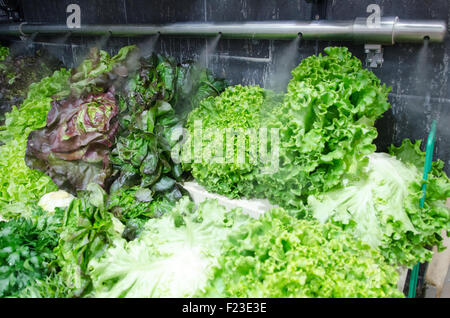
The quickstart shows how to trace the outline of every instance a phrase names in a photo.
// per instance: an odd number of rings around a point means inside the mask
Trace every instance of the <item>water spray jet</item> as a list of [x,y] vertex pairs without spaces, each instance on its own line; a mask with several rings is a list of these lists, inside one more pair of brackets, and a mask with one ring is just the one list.
[[208,67],[209,63],[210,55],[212,55],[215,51],[217,47],[219,41],[222,36],[222,32],[218,32],[213,38],[207,39],[206,40],[206,44],[204,49],[200,55],[199,59],[199,63],[204,67]]

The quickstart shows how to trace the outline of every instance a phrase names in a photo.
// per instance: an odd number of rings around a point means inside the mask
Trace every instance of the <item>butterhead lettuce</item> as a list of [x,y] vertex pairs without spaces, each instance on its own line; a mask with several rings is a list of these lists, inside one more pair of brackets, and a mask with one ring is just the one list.
[[111,91],[103,94],[91,95],[83,99],[70,97],[66,99],[52,102],[52,107],[47,116],[47,124],[45,128],[31,132],[28,138],[25,161],[30,168],[45,172],[60,188],[74,193],[78,190],[85,190],[88,184],[94,182],[104,187],[111,172],[111,167],[109,163],[109,150],[113,143],[118,127],[118,122],[116,116],[118,112],[118,108],[113,92]]

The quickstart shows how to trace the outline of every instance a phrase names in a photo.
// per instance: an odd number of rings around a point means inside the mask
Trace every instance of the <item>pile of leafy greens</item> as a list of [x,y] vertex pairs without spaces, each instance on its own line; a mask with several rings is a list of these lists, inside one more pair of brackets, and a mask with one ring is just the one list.
[[[113,195],[116,191],[133,187],[147,188],[144,203],[149,206],[154,199],[162,201],[174,202],[182,197],[182,193],[175,182],[181,180],[183,171],[180,163],[174,161],[172,157],[172,150],[181,137],[181,130],[183,126],[183,115],[189,110],[203,97],[214,96],[218,95],[226,84],[223,80],[216,79],[206,70],[191,63],[177,64],[172,59],[153,54],[148,58],[141,59],[140,67],[135,76],[131,78],[126,88],[119,94],[120,104],[120,131],[110,157],[113,164],[115,180],[110,190]],[[127,214],[121,213],[126,219],[130,219],[130,214],[139,217],[133,207],[134,212]],[[142,213],[150,216],[152,209],[143,208]]]
[[[374,123],[390,106],[387,100],[388,88],[380,84],[380,80],[371,72],[362,68],[361,61],[351,55],[347,48],[329,47],[324,50],[328,55],[311,56],[303,60],[292,72],[292,79],[289,83],[286,94],[282,98],[272,92],[256,87],[230,87],[219,97],[206,99],[189,115],[187,126],[194,140],[195,122],[201,121],[203,129],[209,128],[230,129],[236,135],[243,135],[242,129],[266,128],[267,130],[278,129],[279,134],[279,147],[269,145],[269,153],[279,151],[279,169],[273,169],[268,173],[262,173],[261,161],[256,163],[251,161],[251,146],[260,142],[246,138],[233,140],[235,149],[225,149],[236,157],[240,147],[244,150],[245,162],[219,163],[213,155],[220,149],[222,133],[215,136],[203,136],[200,148],[204,154],[208,152],[214,154],[208,158],[192,158],[194,163],[186,166],[197,180],[208,189],[231,197],[250,196],[265,196],[273,202],[290,210],[301,211],[308,195],[331,189],[341,183],[344,178],[357,178],[360,170],[368,164],[365,156],[377,150],[372,141],[378,136]],[[188,152],[192,152],[194,147],[190,146]],[[254,147],[258,154],[260,148]]]
[[312,215],[322,223],[329,221],[339,226],[373,247],[379,249],[387,262],[397,265],[412,266],[417,263],[431,260],[432,252],[426,247],[437,246],[439,250],[443,250],[441,230],[450,230],[450,210],[445,205],[445,201],[450,195],[450,181],[442,170],[444,164],[440,161],[435,162],[429,176],[426,193],[424,209],[420,208],[419,202],[422,195],[422,173],[425,154],[420,151],[420,141],[413,144],[407,138],[399,148],[391,147],[392,156],[384,153],[375,153],[368,156],[369,164],[365,172],[360,174],[360,179],[346,182],[343,187],[307,198]]
[[123,230],[123,225],[110,214],[105,207],[106,203],[106,193],[98,184],[92,183],[87,186],[87,190],[79,194],[80,198],[73,200],[69,207],[65,211],[62,223],[62,231],[55,252],[57,257],[57,261],[61,269],[58,275],[65,286],[72,291],[72,295],[66,296],[80,296],[88,293],[91,287],[91,281],[88,271],[88,265],[90,261],[101,256],[114,239],[120,238]]
[[116,117],[119,111],[114,94],[116,87],[120,88],[132,67],[135,67],[135,55],[129,52],[134,52],[135,46],[128,46],[121,49],[116,56],[110,58],[106,51],[91,50],[89,58],[71,72],[69,79],[70,85],[70,95],[66,99],[53,101],[52,107],[47,116],[47,124],[45,128],[33,132],[29,135],[27,148],[26,163],[31,168],[46,172],[60,188],[74,193],[78,190],[85,190],[88,183],[97,183],[105,188],[112,171],[109,159],[109,151],[113,144],[119,123]]
[[198,209],[187,197],[183,197],[172,211],[157,219],[150,219],[145,225],[144,230],[136,240],[128,242],[122,239],[116,239],[111,247],[107,249],[102,258],[92,260],[89,266],[94,288],[93,297],[191,297],[203,290],[207,283],[208,277],[222,250],[222,243],[230,233],[243,224],[250,222],[250,218],[236,211],[228,211],[213,200],[200,203]]
[[49,77],[44,78],[40,82],[31,84],[27,93],[27,97],[19,108],[15,107],[6,115],[5,125],[0,126],[0,142],[4,143],[0,148],[0,216],[6,218],[17,215],[30,215],[32,205],[38,201],[43,194],[57,190],[57,188],[50,178],[42,172],[30,169],[26,165],[24,160],[28,134],[33,130],[44,127],[53,96],[58,94],[65,95],[69,93],[68,79],[69,73],[65,69],[61,69]]
[[189,198],[185,197],[179,201],[174,209],[160,218],[148,220],[140,237],[130,242],[117,238],[101,257],[91,260],[89,267],[94,289],[90,296],[97,297],[327,297],[401,297],[402,293],[396,289],[398,275],[394,267],[387,265],[380,253],[331,224],[321,225],[316,222],[298,220],[280,208],[257,220],[247,217],[239,210],[228,211],[214,200],[202,201],[197,210]]
[[290,215],[283,209],[276,209],[249,223],[229,235],[222,254],[219,259],[204,294],[208,297],[372,297],[403,297],[402,293],[396,288],[398,276],[395,268],[386,264],[380,253],[360,241],[354,240],[351,236],[332,224],[322,225],[316,222],[300,220]]
[[170,201],[166,200],[160,200],[161,204],[155,204],[156,202],[153,197],[153,194],[151,190],[147,188],[142,188],[138,186],[128,188],[124,188],[111,194],[108,199],[108,206],[115,216],[122,221],[126,222],[126,221],[138,218],[155,218],[162,216],[166,211],[171,209],[174,205],[170,204]]
[[50,275],[54,274],[57,269],[54,265],[54,261],[56,257],[53,250],[57,245],[61,226],[62,216],[62,210],[57,210],[54,214],[48,215],[40,208],[35,207],[32,216],[26,218],[21,217],[5,222],[0,222],[0,297],[17,297],[24,290],[38,281],[44,280]]
[[261,171],[259,165],[265,164],[259,159],[260,147],[260,131],[262,119],[274,104],[277,97],[273,92],[265,90],[257,86],[245,86],[238,85],[227,88],[220,96],[205,99],[189,114],[186,125],[189,134],[182,151],[182,159],[185,169],[190,170],[195,179],[208,190],[234,198],[244,196],[249,197],[259,195],[258,182]]
[[[419,209],[424,159],[419,142],[412,144],[408,139],[399,147],[390,147],[391,155],[375,153],[374,139],[377,135],[374,123],[389,107],[386,87],[344,48],[326,48],[327,55],[307,57],[292,73],[293,77],[284,96],[256,86],[236,86],[225,89],[226,82],[216,78],[207,70],[191,62],[177,64],[173,59],[155,55],[140,59],[134,46],[126,46],[115,57],[95,48],[77,68],[70,71],[62,69],[30,86],[24,102],[6,114],[4,126],[0,126],[0,216],[10,221],[0,223],[0,297],[396,297],[403,295],[396,289],[398,275],[392,265],[409,265],[430,259],[429,245],[442,248],[441,230],[450,229],[450,213],[443,203],[450,194],[450,184],[440,161],[435,162],[428,181],[424,209]],[[177,183],[190,177],[183,169],[191,171],[193,176],[210,191],[233,197],[265,197],[284,208],[274,209],[256,221],[237,210],[230,211],[213,200],[203,201],[198,207],[184,195]],[[35,205],[43,195],[60,188],[78,195],[64,211],[44,212]],[[260,146],[280,153],[280,167],[273,173],[264,173],[267,162],[262,161]],[[279,150],[268,134],[262,138],[260,128],[279,130]],[[7,50],[0,48],[0,64],[12,61]],[[195,144],[200,120],[203,135],[200,144]],[[293,209],[297,216],[306,216],[317,220],[300,220],[291,214]],[[185,141],[182,129],[185,125],[190,134]]]

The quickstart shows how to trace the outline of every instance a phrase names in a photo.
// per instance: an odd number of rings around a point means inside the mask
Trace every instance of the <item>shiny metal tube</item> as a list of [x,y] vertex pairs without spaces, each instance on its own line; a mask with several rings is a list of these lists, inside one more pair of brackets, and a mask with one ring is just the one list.
[[80,28],[70,29],[63,25],[18,24],[8,25],[0,25],[0,34],[16,36],[21,35],[40,34],[53,35],[64,34],[70,31],[73,35],[90,36],[99,36],[109,33],[113,36],[141,36],[157,34],[175,36],[202,37],[216,36],[220,33],[223,38],[278,39],[291,39],[301,35],[304,40],[312,40],[351,41],[359,43],[366,43],[390,45],[397,43],[421,43],[426,36],[431,42],[443,42],[447,30],[445,21],[425,20],[401,20],[397,17],[387,18],[383,17],[379,26],[374,28],[369,27],[366,22],[366,18],[358,18],[346,21],[282,21],[223,23],[177,23],[161,25],[84,25]]
[[405,43],[410,42],[415,39],[418,39],[428,37],[430,38],[430,42],[443,42],[447,31],[447,27],[445,21],[427,20],[421,20],[403,21],[399,20],[395,25],[394,32],[394,43]]

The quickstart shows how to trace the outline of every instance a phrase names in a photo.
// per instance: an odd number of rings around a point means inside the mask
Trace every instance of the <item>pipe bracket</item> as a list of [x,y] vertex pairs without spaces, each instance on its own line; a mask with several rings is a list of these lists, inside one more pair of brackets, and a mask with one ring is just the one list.
[[365,44],[364,47],[366,55],[366,66],[370,68],[376,68],[381,67],[384,61],[383,56],[383,50],[382,45],[378,44]]

